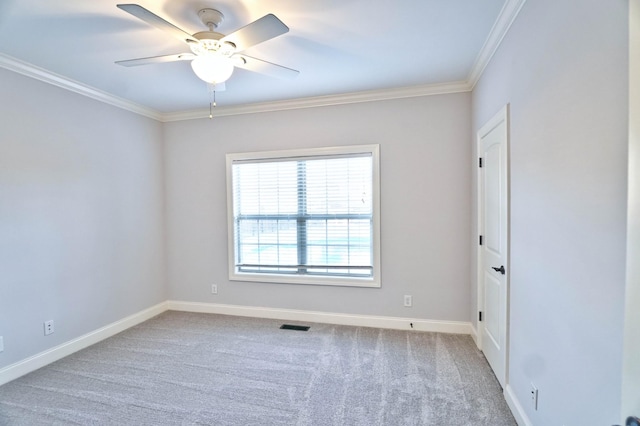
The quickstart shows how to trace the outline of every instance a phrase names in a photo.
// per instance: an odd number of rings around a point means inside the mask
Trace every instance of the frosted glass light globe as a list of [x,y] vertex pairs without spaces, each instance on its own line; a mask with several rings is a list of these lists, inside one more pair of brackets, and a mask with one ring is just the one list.
[[217,56],[199,56],[190,63],[194,72],[199,78],[208,83],[213,85],[221,83],[227,80],[232,74],[234,69],[234,65],[228,58]]

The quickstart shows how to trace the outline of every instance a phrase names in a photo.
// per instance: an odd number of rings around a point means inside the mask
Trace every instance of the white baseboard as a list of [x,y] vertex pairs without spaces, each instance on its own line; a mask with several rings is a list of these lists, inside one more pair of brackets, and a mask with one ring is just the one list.
[[470,334],[476,345],[480,350],[480,347],[478,338],[478,334],[477,330],[473,325],[473,323],[470,323]]
[[471,334],[472,328],[469,322],[446,321],[377,316],[306,311],[299,310],[257,307],[192,302],[174,301],[169,300],[168,305],[169,310],[220,314],[238,316],[274,319],[293,321],[324,323],[342,325],[372,327],[389,329],[410,330],[462,334]]
[[167,310],[208,313],[304,322],[310,322],[404,330],[410,330],[473,335],[474,331],[470,322],[464,322],[432,320],[320,312],[284,309],[231,305],[176,301],[166,301],[79,337],[32,356],[0,369],[0,385],[4,384],[123,331],[149,319]]
[[79,337],[37,354],[0,369],[0,386],[31,372],[87,347],[123,331],[149,319],[167,310],[169,305],[166,301],[149,308]]
[[508,383],[504,391],[504,396],[507,403],[519,426],[533,426],[533,424],[528,417],[519,401],[515,395],[511,386]]

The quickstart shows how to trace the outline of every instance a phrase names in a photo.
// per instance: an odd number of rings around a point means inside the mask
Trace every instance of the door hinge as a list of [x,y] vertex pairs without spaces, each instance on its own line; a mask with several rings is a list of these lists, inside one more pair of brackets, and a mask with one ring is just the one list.
[[483,166],[483,160],[481,156],[479,159],[479,167],[482,168]]
[[481,323],[482,319],[482,311],[479,311],[479,320]]
[[479,244],[480,246],[483,245],[483,236],[481,235],[479,235]]

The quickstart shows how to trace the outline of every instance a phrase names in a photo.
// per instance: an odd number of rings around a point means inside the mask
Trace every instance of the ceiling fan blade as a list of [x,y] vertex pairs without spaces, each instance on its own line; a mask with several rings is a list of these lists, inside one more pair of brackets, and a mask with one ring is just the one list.
[[244,55],[234,55],[233,57],[235,66],[252,71],[283,79],[294,79],[299,73],[299,71],[265,61]]
[[236,47],[236,51],[240,52],[260,43],[288,32],[289,28],[273,14],[268,14],[261,18],[222,38],[220,42],[232,42]]
[[159,29],[168,33],[186,43],[196,43],[199,41],[193,37],[193,36],[167,21],[139,5],[135,4],[118,4],[117,7],[134,16]]
[[160,63],[189,60],[192,60],[196,58],[196,55],[189,53],[185,53],[181,54],[177,54],[160,56],[141,58],[128,60],[118,61],[115,62],[116,64],[128,67],[151,64]]

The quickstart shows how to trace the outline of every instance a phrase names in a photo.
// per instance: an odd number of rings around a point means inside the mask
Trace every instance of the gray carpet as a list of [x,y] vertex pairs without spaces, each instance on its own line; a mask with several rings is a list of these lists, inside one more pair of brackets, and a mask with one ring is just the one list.
[[169,311],[102,342],[0,387],[0,425],[299,425],[515,425],[497,382],[486,361],[469,336],[315,324],[307,331],[279,330],[280,321]]

